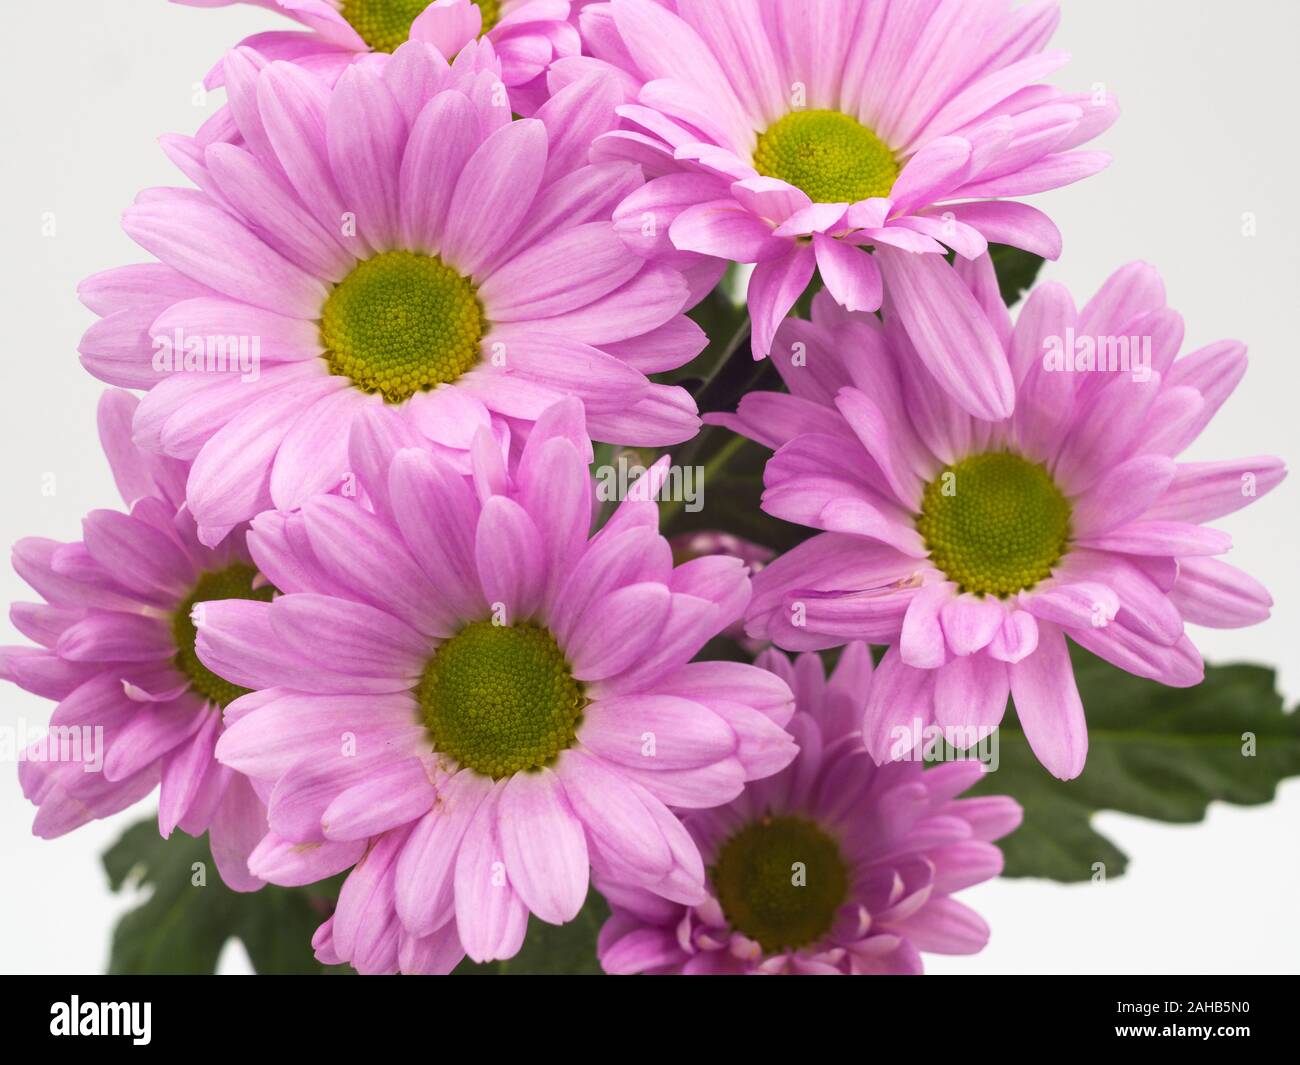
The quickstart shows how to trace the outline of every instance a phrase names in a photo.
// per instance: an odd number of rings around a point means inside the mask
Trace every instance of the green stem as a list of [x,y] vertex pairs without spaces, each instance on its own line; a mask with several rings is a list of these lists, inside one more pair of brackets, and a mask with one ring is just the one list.
[[[747,438],[733,433],[730,439],[711,456],[702,467],[699,483],[701,491],[707,491],[707,483],[711,475],[723,467],[748,442]],[[682,512],[686,501],[682,499],[660,502],[660,528],[665,536],[672,536],[671,524]]]

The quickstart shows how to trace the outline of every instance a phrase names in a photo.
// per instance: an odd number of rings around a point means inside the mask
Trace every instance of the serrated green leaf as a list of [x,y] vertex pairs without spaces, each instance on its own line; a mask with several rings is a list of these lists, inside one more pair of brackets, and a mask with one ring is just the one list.
[[1272,669],[1253,665],[1208,666],[1203,684],[1178,690],[1132,676],[1074,647],[1074,670],[1088,718],[1089,750],[1085,772],[1074,781],[1057,781],[1037,761],[1011,714],[999,731],[998,768],[977,785],[976,793],[1013,795],[1025,808],[1025,825],[1001,842],[1006,858],[1005,876],[1077,881],[1092,878],[1095,863],[1103,863],[1108,878],[1123,873],[1127,856],[1090,824],[1095,811],[1112,810],[1164,822],[1183,823],[1200,821],[1213,800],[1250,806],[1272,801],[1279,781],[1300,774],[1300,715],[1285,712]]
[[530,916],[526,939],[519,953],[510,959],[477,965],[466,958],[452,975],[601,975],[596,953],[596,941],[601,927],[609,914],[608,906],[600,895],[592,889],[583,908],[574,920],[562,926],[551,925]]
[[1041,256],[1005,245],[990,244],[989,254],[996,271],[1003,300],[1009,308],[1014,306],[1033,285],[1045,261]]
[[148,897],[119,920],[112,937],[109,974],[213,974],[221,951],[230,938],[241,939],[258,974],[318,974],[329,970],[315,960],[309,940],[327,915],[338,888],[331,882],[306,889],[286,889],[269,885],[254,893],[236,893],[222,883],[205,838],[192,838],[177,830],[168,841],[160,837],[155,818],[131,826],[101,858],[114,892],[129,887],[149,890]]

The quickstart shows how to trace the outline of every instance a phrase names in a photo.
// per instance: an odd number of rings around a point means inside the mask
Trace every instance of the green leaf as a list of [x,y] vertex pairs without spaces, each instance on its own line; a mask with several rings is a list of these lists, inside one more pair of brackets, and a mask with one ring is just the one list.
[[1005,245],[990,244],[989,253],[996,271],[1003,300],[1009,308],[1014,306],[1033,285],[1045,261],[1041,256]]
[[337,882],[331,881],[305,889],[286,889],[269,885],[254,893],[236,893],[222,883],[205,838],[194,839],[178,831],[167,841],[159,836],[156,819],[152,818],[130,827],[102,857],[112,890],[149,889],[149,897],[119,920],[112,938],[109,974],[212,974],[222,949],[230,938],[241,939],[258,973],[301,974],[346,971],[343,966],[328,969],[315,960],[309,940],[328,914],[337,895]]
[[1006,877],[1034,876],[1069,882],[1091,879],[1095,862],[1104,863],[1106,877],[1120,875],[1128,858],[1090,824],[1095,811],[1112,810],[1164,822],[1183,823],[1201,821],[1212,800],[1252,806],[1272,801],[1279,781],[1300,774],[1300,713],[1285,714],[1272,669],[1251,665],[1207,667],[1204,682],[1194,688],[1176,689],[1134,677],[1074,647],[1074,667],[1088,722],[1089,750],[1085,772],[1074,781],[1057,781],[1036,761],[1017,722],[1009,717],[999,731],[999,766],[974,789],[981,794],[1010,794],[1025,806],[1025,824],[1001,843],[1006,857]]
[[596,953],[596,941],[601,927],[609,914],[608,906],[600,895],[592,889],[583,908],[574,920],[562,926],[551,925],[530,916],[526,940],[519,953],[510,959],[478,965],[466,958],[452,975],[602,975]]

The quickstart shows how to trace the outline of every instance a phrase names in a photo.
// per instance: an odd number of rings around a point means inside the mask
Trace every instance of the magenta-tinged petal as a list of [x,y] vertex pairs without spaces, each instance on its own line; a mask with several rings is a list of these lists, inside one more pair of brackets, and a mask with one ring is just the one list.
[[200,731],[206,720],[202,700],[192,695],[168,704],[140,705],[119,729],[115,729],[104,758],[103,773],[106,780],[117,783],[149,768],[155,760],[189,740]]
[[920,912],[893,926],[897,930],[903,933],[916,949],[945,954],[970,954],[980,952],[987,942],[990,933],[987,923],[965,904],[949,898],[931,900]]
[[1000,723],[1005,712],[1010,688],[1009,666],[991,656],[979,653],[955,658],[936,672],[934,702],[936,723],[945,729],[945,741],[959,748],[983,741],[989,732]]
[[399,964],[403,974],[420,975],[449,975],[465,957],[465,952],[457,934],[455,923],[450,921],[431,935],[417,938],[409,935],[403,935],[399,949]]
[[1105,533],[1081,537],[1080,544],[1094,549],[1140,555],[1167,555],[1179,558],[1220,555],[1230,550],[1232,542],[1229,535],[1216,530],[1181,522],[1146,521],[1133,522]]
[[468,955],[478,962],[513,956],[522,944],[527,927],[528,911],[506,874],[506,865],[498,831],[499,805],[505,782],[499,782],[475,812],[458,853],[454,875],[456,920],[458,933]]
[[662,584],[640,583],[613,592],[586,612],[575,625],[566,648],[575,676],[585,681],[601,680],[615,675],[643,660],[655,643],[669,615],[672,601],[671,592]]
[[1038,588],[1022,597],[1026,610],[1038,619],[1062,626],[1069,630],[1080,627],[1103,628],[1116,617],[1120,607],[1120,597],[1107,585],[1083,581],[1075,583],[1053,583]]
[[673,246],[679,251],[701,254],[738,262],[762,262],[776,258],[789,251],[789,242],[773,236],[771,224],[757,217],[734,200],[722,199],[690,206],[679,214],[671,224],[670,235]]
[[[320,695],[267,688],[226,707],[227,727],[216,745],[216,758],[240,772],[255,778],[275,779],[305,758],[317,758],[344,750],[352,740],[362,747],[373,745],[391,746],[417,736],[422,727],[410,692]],[[262,699],[262,705],[250,708],[245,705],[247,700]]]
[[232,682],[251,689],[290,686],[302,691],[339,694],[403,690],[406,685],[402,677],[358,678],[321,667],[284,648],[270,625],[269,604],[243,600],[225,600],[207,603],[197,620],[198,634],[195,649],[204,665]]
[[634,277],[641,268],[641,261],[630,254],[612,226],[604,222],[592,222],[556,233],[514,256],[481,284],[479,294],[492,320],[500,322],[522,322],[564,314],[581,308],[607,295]]
[[286,648],[308,660],[338,671],[373,677],[397,675],[414,683],[430,654],[430,641],[387,612],[368,605],[332,596],[299,593],[279,596],[272,602],[269,617],[272,630]]
[[700,768],[729,757],[737,751],[737,736],[727,723],[705,705],[666,695],[640,695],[598,700],[590,709],[579,731],[580,741],[598,755],[617,764],[654,770]]
[[946,262],[937,256],[911,254],[888,248],[877,249],[901,321],[927,368],[963,409],[977,417],[995,421],[1008,417],[1014,408],[1015,392],[1005,353],[995,333],[972,296]]
[[479,521],[476,542],[476,555],[483,594],[494,610],[504,606],[504,617],[510,625],[530,617],[540,604],[544,585],[545,570],[543,565],[541,536],[532,520],[519,504],[508,498],[497,496],[485,502]]
[[574,813],[580,818],[593,845],[603,853],[614,857],[623,865],[654,881],[663,876],[672,868],[674,856],[634,787],[601,760],[576,748],[571,748],[560,755],[555,768]]
[[538,121],[524,119],[497,130],[471,156],[460,175],[448,209],[441,250],[442,257],[466,275],[473,275],[504,246],[527,213],[539,187],[546,160],[547,140],[545,129]]
[[571,809],[558,778],[546,768],[533,773],[518,773],[502,789],[498,810],[502,849],[510,879],[527,908],[545,921],[559,925],[575,918],[587,898],[589,863],[584,828]]
[[[319,326],[316,322],[273,312],[241,301],[212,297],[204,297],[174,302],[159,314],[149,329],[154,338],[174,338],[178,329],[184,338],[202,337],[207,345],[208,338],[249,338],[249,352],[267,361],[300,361],[322,355]],[[228,353],[231,370],[236,368],[235,357],[243,355],[232,346]],[[175,357],[179,363],[184,353],[176,350]]]
[[203,723],[188,743],[179,746],[164,756],[161,771],[161,786],[159,800],[159,831],[164,837],[168,837],[185,815],[201,788],[204,776],[209,772],[218,770],[213,757],[216,739],[221,723],[221,716],[215,707],[203,714]]
[[934,670],[915,668],[906,664],[896,648],[890,648],[876,672],[863,716],[863,737],[865,745],[877,762],[893,761],[907,755],[921,739],[920,733],[933,722]]
[[941,607],[941,624],[948,646],[956,656],[965,656],[981,650],[991,642],[999,631],[1008,612],[1001,604],[994,600],[967,594],[948,599]]
[[428,935],[453,917],[455,904],[454,877],[460,845],[479,808],[492,789],[492,780],[465,768],[440,788],[435,805],[414,828],[398,862],[395,906],[405,928],[413,935]]
[[285,436],[272,465],[269,489],[272,501],[279,510],[288,511],[296,509],[312,496],[330,491],[345,483],[352,472],[348,463],[347,449],[352,422],[364,407],[378,401],[350,388],[341,388],[320,398],[298,416]]
[[457,616],[474,616],[488,610],[478,575],[475,545],[477,514],[471,485],[424,451],[407,450],[399,453],[393,462],[389,485],[396,524],[413,557],[427,578],[435,583],[438,600],[446,605],[448,625]]
[[1058,627],[1041,623],[1038,628],[1039,638],[1036,650],[1010,668],[1011,690],[1019,720],[1032,750],[1047,769],[1059,779],[1070,780],[1082,773],[1087,754],[1088,740],[1083,706],[1078,693],[1064,636]]
[[251,854],[268,834],[265,807],[246,778],[232,774],[221,801],[213,817],[209,831],[209,840],[214,859],[222,879],[233,891],[254,892],[264,886],[264,881],[250,870]]
[[1127,524],[1147,512],[1155,502],[1163,496],[1175,477],[1176,467],[1172,460],[1160,455],[1142,455],[1126,461],[1108,471],[1074,506],[1071,517],[1071,528],[1076,536],[1087,537]]
[[358,972],[364,974],[391,973],[395,968],[399,932],[392,905],[393,867],[406,833],[394,832],[379,838],[347,877],[340,891],[332,921],[332,946],[340,957],[349,959]]
[[166,604],[174,603],[182,598],[198,577],[192,560],[178,547],[174,538],[142,521],[114,511],[91,511],[83,521],[86,548],[94,559],[108,572],[117,575],[121,584]]
[[599,955],[601,966],[606,973],[612,975],[633,975],[670,967],[683,959],[683,953],[676,935],[669,929],[644,927],[635,929],[615,939],[602,948]]
[[935,584],[924,588],[912,601],[904,620],[899,647],[903,662],[915,668],[929,669],[941,666],[948,658],[948,647],[940,620],[941,609],[954,597],[955,589],[950,584]]
[[61,656],[75,662],[137,662],[164,661],[174,653],[174,644],[167,626],[160,619],[139,614],[128,614],[96,611],[67,628],[59,639],[57,650]]
[[404,246],[428,253],[439,251],[448,206],[455,188],[456,177],[483,139],[479,120],[469,99],[461,93],[450,91],[439,94],[425,106],[415,121],[402,158],[400,173],[400,227]]
[[504,375],[494,374],[481,380],[483,402],[490,408],[509,415],[516,414],[501,394],[503,386],[519,387],[527,383],[536,386],[537,402],[530,417],[535,418],[566,394],[581,398],[587,411],[593,414],[616,414],[634,405],[652,391],[644,375],[610,354],[575,339],[547,334],[532,323],[514,323],[493,329],[485,341],[504,368]]
[[[304,525],[310,546],[321,566],[345,588],[403,621],[417,631],[431,635],[451,635],[445,631],[446,615],[436,591],[395,531],[387,524],[351,500],[329,496],[312,499],[303,508]],[[376,559],[383,560],[379,567],[374,564]]]
[[347,840],[368,838],[417,821],[427,813],[437,799],[437,793],[420,759],[413,757],[378,769],[364,781],[346,789],[330,802],[322,815],[321,827],[326,839]]
[[129,236],[164,262],[197,281],[231,297],[280,313],[306,318],[316,317],[329,294],[323,282],[283,258],[260,240],[241,223],[202,196],[175,190],[164,197],[139,201],[124,214],[123,224]]
[[1236,511],[1271,491],[1285,478],[1287,470],[1281,460],[1270,456],[1222,462],[1181,463],[1176,466],[1169,488],[1146,513],[1148,518],[1187,522],[1211,521]]
[[823,233],[814,234],[813,243],[818,267],[827,288],[841,306],[850,311],[874,311],[879,308],[883,297],[883,278],[876,260],[865,251],[847,242],[829,237]]
[[898,213],[907,213],[946,198],[951,191],[962,184],[971,160],[971,144],[962,138],[949,136],[935,139],[910,158],[894,183],[890,196]]
[[788,255],[760,263],[750,281],[748,298],[754,331],[753,348],[756,357],[763,358],[770,354],[776,331],[811,279],[816,266],[816,255],[811,245],[803,246],[796,245]]
[[324,229],[295,197],[291,188],[247,150],[227,143],[216,143],[207,148],[204,159],[223,196],[247,219],[275,250],[311,274],[336,283],[346,275],[353,261],[331,233]]
[[132,423],[140,403],[138,398],[123,391],[113,389],[105,391],[96,410],[99,437],[121,497],[130,506],[142,497],[160,497],[177,506],[183,501],[185,472],[183,465],[162,457],[150,454],[137,447],[132,438]]
[[326,118],[326,141],[330,165],[347,210],[355,217],[358,230],[375,250],[385,250],[394,246],[399,231],[400,171],[407,133],[406,121],[399,105],[377,72],[359,65],[348,68],[331,97]]
[[940,209],[946,214],[980,232],[989,242],[1007,244],[1056,261],[1062,250],[1062,238],[1059,230],[1047,215],[1032,206],[1008,201],[984,201],[971,203],[948,205]]
[[1188,622],[1214,628],[1237,628],[1259,623],[1269,618],[1273,600],[1263,585],[1237,568],[1216,559],[1206,558],[1180,559],[1178,578],[1168,597]]
[[200,525],[218,529],[249,519],[262,510],[270,508],[270,478],[274,455],[292,423],[293,417],[316,400],[342,387],[342,382],[329,377],[319,377],[299,385],[290,398],[279,392],[274,397],[253,405],[230,421],[205,444],[191,469],[187,487],[189,507]]
[[412,40],[423,41],[435,46],[441,54],[447,57],[453,57],[466,45],[478,37],[482,27],[482,14],[477,5],[471,3],[429,4],[416,18],[411,25],[410,34]]

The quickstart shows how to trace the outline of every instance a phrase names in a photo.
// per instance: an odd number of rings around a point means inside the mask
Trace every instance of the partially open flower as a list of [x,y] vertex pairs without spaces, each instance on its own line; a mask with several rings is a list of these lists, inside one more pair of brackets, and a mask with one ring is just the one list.
[[[302,31],[267,31],[239,42],[271,59],[295,62],[333,83],[351,64],[375,53],[392,53],[409,40],[431,44],[449,61],[475,40],[487,40],[501,60],[502,81],[510,88],[519,113],[530,113],[546,99],[545,70],[556,58],[577,55],[581,44],[575,27],[571,24],[569,0],[171,0],[187,6],[212,8],[247,3],[273,10],[301,24]],[[223,84],[225,76],[220,64],[208,77],[209,88]]]
[[861,743],[856,726],[873,682],[870,648],[850,643],[829,680],[818,655],[805,654],[792,662],[778,651],[766,651],[756,663],[784,678],[795,691],[797,711],[789,726],[801,748],[797,758],[784,772],[748,786],[740,798],[721,808],[687,814],[683,822],[700,848],[708,873],[708,898],[692,906],[676,904],[633,886],[597,880],[614,911],[600,934],[598,952],[607,973],[856,975],[921,973],[921,951],[964,955],[982,950],[990,932],[981,918],[952,895],[1001,873],[1003,855],[992,842],[1018,827],[1023,812],[1013,799],[1000,797],[959,798],[983,773],[978,761],[958,761],[927,770],[918,762],[875,765]]
[[165,838],[177,827],[196,837],[209,830],[212,853],[223,880],[235,890],[250,891],[263,885],[247,871],[247,856],[266,831],[265,809],[246,779],[216,762],[213,752],[223,730],[222,709],[247,691],[210,671],[195,654],[195,618],[214,600],[268,601],[274,592],[251,561],[241,529],[213,551],[199,543],[193,519],[183,505],[186,465],[141,451],[130,442],[130,425],[138,400],[125,392],[109,391],[99,405],[100,436],[129,513],[99,509],[85,517],[83,541],[64,543],[30,537],[14,546],[14,568],[46,601],[13,604],[13,625],[40,646],[0,648],[0,676],[36,694],[57,700],[48,735],[27,751],[18,771],[25,796],[39,807],[33,831],[49,839],[122,810],[149,795],[160,784],[158,827]]

